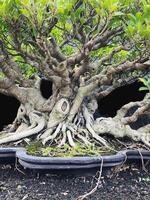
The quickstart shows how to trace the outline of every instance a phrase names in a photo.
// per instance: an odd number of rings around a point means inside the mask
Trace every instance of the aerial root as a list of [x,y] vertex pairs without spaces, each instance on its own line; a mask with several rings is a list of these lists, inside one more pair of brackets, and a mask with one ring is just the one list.
[[[58,125],[45,131],[40,137],[40,139],[42,139],[43,144],[47,143],[48,142],[53,143],[53,142],[60,147],[65,145],[67,143],[72,147],[76,146],[75,145],[75,141],[81,142],[82,144],[87,145],[91,145],[91,142],[94,138],[99,144],[104,146],[110,148],[110,147],[105,139],[99,136],[99,134],[102,134],[101,131],[104,133],[108,133],[115,136],[121,136],[117,134],[119,133],[122,134],[122,137],[127,136],[131,138],[135,141],[141,141],[149,147],[150,147],[150,124],[145,127],[141,128],[137,131],[136,130],[132,130],[130,127],[126,127],[125,132],[126,133],[122,133],[122,126],[120,127],[120,131],[116,126],[108,127],[108,131],[104,131],[100,125],[99,128],[95,130],[93,125],[91,124],[93,123],[86,123],[85,127],[83,126],[77,126],[77,124],[73,124],[65,122],[63,122]],[[112,128],[116,127],[115,128],[115,129]]]
[[88,146],[89,145],[91,145],[91,144],[86,137],[83,136],[79,134],[78,137],[83,143],[86,143],[84,144]]
[[93,138],[95,139],[100,143],[107,147],[109,147],[109,146],[106,140],[101,137],[96,133],[92,127],[93,127],[93,121],[94,123],[93,115],[90,113],[89,112],[86,106],[83,106],[83,115],[85,119],[86,123],[86,127],[88,131],[89,131]]
[[70,130],[67,130],[66,134],[67,134],[68,141],[70,146],[75,147],[75,144],[73,140],[72,135]]
[[68,144],[72,147],[76,146],[75,145],[75,141],[78,141],[85,145],[91,145],[90,139],[94,139],[101,144],[105,145],[103,146],[108,146],[107,142],[102,138],[95,133],[91,126],[87,124],[87,128],[77,127],[76,124],[67,123],[63,122],[65,123],[60,123],[58,126],[47,130],[39,137],[44,145],[48,142],[53,143],[53,142],[57,144],[60,147],[64,145],[68,142]]
[[49,132],[49,130],[45,132],[45,134],[43,138],[41,135],[42,141],[42,143],[45,144],[47,144],[45,143],[51,140],[54,140],[58,135],[62,126],[62,123],[60,123],[57,127],[53,134],[50,133],[52,133],[52,129],[51,128]]
[[63,137],[61,141],[58,145],[58,147],[64,146],[66,142],[67,138],[66,133],[62,131],[63,135]]
[[[101,137],[94,131],[93,126],[94,118],[93,120],[93,115],[89,113],[87,108],[85,107],[84,107],[82,112],[77,113],[75,117],[73,118],[71,122],[66,119],[66,121],[63,121],[59,123],[53,123],[54,121],[56,122],[57,120],[53,118],[51,124],[51,120],[49,118],[48,126],[46,131],[40,135],[38,139],[41,139],[43,144],[45,145],[48,142],[52,144],[53,143],[54,143],[59,146],[62,146],[66,144],[67,142],[70,146],[74,147],[75,145],[75,141],[78,141],[84,144],[85,145],[89,145],[91,144],[90,139],[94,139],[102,145],[109,147],[109,146],[106,140]],[[55,124],[53,127],[52,124]]]
[[98,135],[90,125],[91,124],[86,124],[86,126],[88,130],[91,134],[93,138],[97,140],[100,144],[102,144],[107,147],[109,147],[109,146],[106,140]]
[[4,137],[0,138],[0,144],[4,144],[5,143],[17,141],[30,136],[37,134],[45,127],[46,123],[44,117],[39,116],[36,112],[32,112],[29,117],[31,122],[31,127],[30,125],[27,129],[20,132],[6,133]]
[[38,140],[42,139],[43,140],[52,134],[54,129],[52,128],[48,128],[50,129],[46,129],[46,131],[40,135],[38,135]]
[[72,138],[72,133],[75,132],[75,129],[65,123],[60,123],[58,126],[47,130],[40,136],[40,139],[42,139],[42,143],[45,144],[49,141],[53,141],[52,142],[56,139],[61,135],[63,135],[63,137],[60,143],[61,144],[57,144],[60,146],[64,145],[67,139],[68,139],[68,141],[70,145],[71,146],[75,146],[75,145]]

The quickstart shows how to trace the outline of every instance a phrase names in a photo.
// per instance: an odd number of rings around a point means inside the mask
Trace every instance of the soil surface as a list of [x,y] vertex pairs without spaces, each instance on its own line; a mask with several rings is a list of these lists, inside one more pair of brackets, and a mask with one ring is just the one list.
[[[82,172],[77,174],[72,175],[62,174],[64,175],[51,174],[47,172],[40,172],[21,169],[21,167],[16,167],[9,165],[0,165],[0,200],[76,200],[79,196],[84,194],[88,192],[96,186],[97,180],[94,173],[86,174]],[[116,168],[108,169],[103,169],[100,183],[98,189],[91,196],[86,199],[91,200],[102,200],[100,199],[109,200],[150,200],[150,163],[147,163],[146,167],[147,171],[144,171],[142,166],[140,164],[124,165]]]

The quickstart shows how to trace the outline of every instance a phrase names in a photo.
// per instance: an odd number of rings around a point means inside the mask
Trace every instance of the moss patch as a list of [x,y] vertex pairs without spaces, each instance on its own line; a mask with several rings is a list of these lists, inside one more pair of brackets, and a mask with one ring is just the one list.
[[67,157],[84,156],[94,156],[103,155],[107,155],[115,153],[115,151],[110,150],[105,147],[101,147],[93,145],[86,146],[84,145],[79,144],[81,143],[76,143],[76,145],[74,148],[69,146],[67,144],[62,147],[52,146],[44,146],[39,142],[35,142],[26,146],[27,153],[31,155],[41,156],[48,157]]

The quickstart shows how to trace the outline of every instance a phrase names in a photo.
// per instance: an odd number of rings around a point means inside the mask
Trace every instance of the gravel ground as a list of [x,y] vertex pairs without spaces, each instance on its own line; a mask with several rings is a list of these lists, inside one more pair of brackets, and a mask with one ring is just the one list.
[[[0,165],[0,200],[76,200],[77,197],[90,191],[96,185],[97,179],[93,174],[86,174],[65,175],[67,174],[61,175],[51,174],[46,172],[40,173],[35,171],[31,171],[15,168],[9,165]],[[94,194],[87,198],[89,200],[102,200],[100,199],[109,200],[150,200],[150,163],[146,166],[147,172],[142,169],[142,167],[136,164],[128,165],[124,165],[123,167],[119,167],[110,169],[103,169],[101,180],[98,188]]]

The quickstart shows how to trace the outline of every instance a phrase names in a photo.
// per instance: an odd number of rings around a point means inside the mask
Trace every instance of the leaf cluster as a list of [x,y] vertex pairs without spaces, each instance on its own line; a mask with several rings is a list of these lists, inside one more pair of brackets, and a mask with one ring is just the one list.
[[150,76],[143,78],[139,78],[139,79],[143,84],[145,86],[140,87],[139,90],[140,91],[147,91],[147,89],[150,93]]

